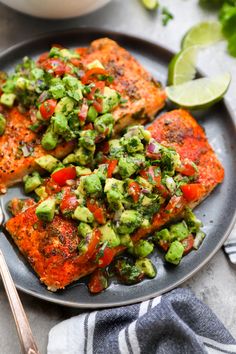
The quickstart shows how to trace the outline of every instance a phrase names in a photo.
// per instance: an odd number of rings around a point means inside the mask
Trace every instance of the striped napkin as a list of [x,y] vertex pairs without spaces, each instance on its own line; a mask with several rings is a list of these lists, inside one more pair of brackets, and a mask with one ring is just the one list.
[[229,258],[230,261],[234,264],[236,264],[236,224],[230,234],[230,235],[224,244],[224,249]]
[[116,308],[84,313],[64,321],[52,328],[49,334],[48,349],[47,354],[158,354],[156,353],[165,354],[207,354],[236,353],[236,341],[226,329],[220,321],[207,306],[200,301],[187,289],[176,289],[162,296],[137,304]]

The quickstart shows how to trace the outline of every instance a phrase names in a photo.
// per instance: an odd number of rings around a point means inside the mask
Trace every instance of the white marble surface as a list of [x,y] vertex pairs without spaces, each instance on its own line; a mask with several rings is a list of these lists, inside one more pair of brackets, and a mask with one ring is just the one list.
[[[166,27],[161,26],[160,15],[150,13],[144,10],[138,0],[114,0],[104,8],[88,16],[71,20],[61,21],[50,21],[27,17],[12,10],[0,4],[0,52],[14,44],[40,33],[67,28],[73,28],[81,26],[96,26],[126,32],[140,36],[161,44],[173,50],[178,51],[181,37],[189,27],[203,19],[214,18],[214,14],[203,11],[197,6],[197,0],[163,0],[159,2],[168,7],[176,18]],[[235,337],[236,335],[236,268],[229,263],[221,249],[210,262],[197,274],[183,285],[192,289],[198,297],[210,306]],[[41,301],[21,293],[20,296],[29,319],[32,330],[42,354],[46,354],[47,335],[49,330],[53,325],[66,318],[79,313],[79,310],[71,309]],[[0,354],[20,354],[20,348],[14,324],[4,290],[0,281]],[[226,65],[236,77],[236,59],[230,59],[226,63],[222,48],[217,51],[216,61],[212,59],[213,64],[209,70],[213,71],[217,60],[224,70]],[[236,99],[234,102],[234,88],[232,88],[227,98],[231,101],[232,109],[236,112]],[[201,59],[199,65],[205,70],[206,59]]]

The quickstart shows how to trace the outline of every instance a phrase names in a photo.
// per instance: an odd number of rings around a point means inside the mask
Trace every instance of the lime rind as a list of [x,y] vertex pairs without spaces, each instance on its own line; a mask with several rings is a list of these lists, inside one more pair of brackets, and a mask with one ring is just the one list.
[[185,49],[189,47],[197,45],[200,46],[205,47],[213,44],[224,39],[222,32],[222,28],[220,22],[216,21],[210,21],[206,22],[202,22],[196,25],[189,30],[184,37],[181,44],[181,49]]
[[197,46],[192,46],[194,47],[187,48],[183,50],[174,56],[169,65],[168,70],[168,84],[171,85],[177,85],[191,80],[195,78],[196,72],[196,67],[197,55],[201,47]]
[[166,87],[166,91],[168,99],[175,104],[181,107],[191,109],[200,109],[207,108],[222,99],[228,88],[231,80],[231,76],[229,73],[225,73],[213,78],[201,78],[178,85]]
[[157,9],[159,4],[158,1],[159,0],[141,0],[143,5],[144,5],[145,8],[149,10],[153,10]]

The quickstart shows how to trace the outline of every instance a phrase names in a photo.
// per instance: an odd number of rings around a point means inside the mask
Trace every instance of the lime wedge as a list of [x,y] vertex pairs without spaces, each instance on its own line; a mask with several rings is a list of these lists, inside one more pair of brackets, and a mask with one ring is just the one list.
[[226,92],[228,88],[230,83],[231,77],[229,73],[225,73],[213,78],[202,78],[187,82],[179,85],[166,87],[166,91],[167,95],[170,101],[181,107],[192,109],[200,109],[209,107],[218,101],[223,97]]
[[184,37],[181,45],[182,49],[186,49],[188,47],[197,45],[202,46],[207,46],[215,43],[219,41],[224,39],[221,28],[221,24],[219,22],[213,21],[209,21],[211,22],[203,22],[198,24],[190,29]]
[[195,76],[196,72],[196,67],[195,69],[198,50],[201,48],[198,46],[194,46],[185,49],[180,52],[174,56],[169,65],[168,70],[168,84],[171,85],[176,85],[184,83],[184,82],[192,80]]
[[141,0],[142,2],[142,3],[146,9],[151,10],[155,10],[158,6],[159,5],[158,0]]

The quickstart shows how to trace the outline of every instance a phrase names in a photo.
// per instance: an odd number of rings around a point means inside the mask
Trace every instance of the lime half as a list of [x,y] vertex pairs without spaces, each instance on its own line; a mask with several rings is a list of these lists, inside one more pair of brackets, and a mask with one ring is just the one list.
[[219,22],[214,21],[211,21],[207,22],[203,22],[198,24],[190,29],[184,37],[181,45],[182,49],[187,49],[185,48],[193,46],[197,45],[202,46],[207,46],[215,43],[219,41],[224,39],[222,32],[221,25]]
[[143,6],[149,10],[155,10],[158,6],[159,5],[158,0],[141,0],[143,5],[145,5]]
[[179,85],[166,87],[166,91],[167,95],[170,101],[182,107],[192,109],[200,109],[209,107],[218,101],[223,97],[226,92],[228,88],[230,83],[231,77],[229,73],[225,73],[220,75],[213,78],[202,78],[187,82]]
[[196,73],[196,67],[195,69],[196,64],[197,54],[200,48],[199,46],[194,46],[185,49],[180,52],[174,56],[169,65],[168,70],[168,84],[171,85],[176,85],[184,83],[184,82],[192,80],[195,77]]

